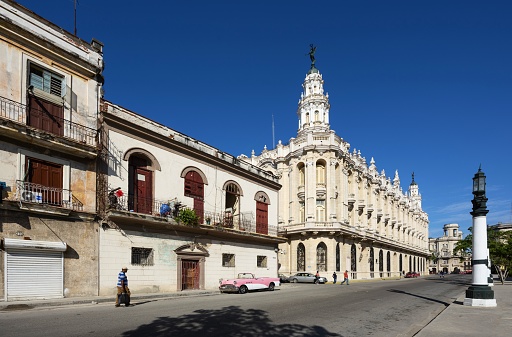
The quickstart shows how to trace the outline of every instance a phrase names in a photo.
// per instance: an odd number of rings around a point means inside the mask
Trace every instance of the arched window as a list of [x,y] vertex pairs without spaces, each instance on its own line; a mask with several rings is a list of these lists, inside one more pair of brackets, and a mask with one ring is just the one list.
[[357,254],[356,245],[354,244],[352,244],[351,249],[351,255],[350,260],[351,258],[351,264],[352,278],[355,279],[357,278]]
[[379,267],[380,277],[383,277],[384,263],[383,253],[382,249],[380,250],[379,251]]
[[318,110],[316,110],[315,113],[315,122],[319,122],[320,120],[320,115]]
[[297,271],[305,271],[305,247],[303,243],[299,243],[297,247]]
[[306,124],[309,124],[310,122],[310,116],[308,111],[306,114]]
[[304,186],[305,184],[305,167],[304,163],[299,163],[297,167],[299,172],[299,182],[298,180],[299,186]]
[[322,243],[319,243],[316,250],[317,256],[317,270],[320,271],[327,271],[327,248],[325,244],[326,243],[320,242]]
[[326,179],[326,175],[325,162],[322,161],[318,161],[316,164],[316,181],[317,185],[325,185]]
[[336,264],[335,269],[336,271],[340,271],[341,269],[340,262],[341,258],[340,249],[340,243],[337,243],[336,248]]

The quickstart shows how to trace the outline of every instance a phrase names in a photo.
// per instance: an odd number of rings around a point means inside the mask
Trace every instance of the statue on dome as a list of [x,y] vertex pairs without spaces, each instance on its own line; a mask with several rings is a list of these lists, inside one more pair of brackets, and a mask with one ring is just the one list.
[[316,51],[316,46],[315,46],[312,44],[310,44],[310,49],[309,53],[305,54],[307,55],[311,56],[310,57],[312,67],[314,67],[315,61],[315,57],[314,55]]

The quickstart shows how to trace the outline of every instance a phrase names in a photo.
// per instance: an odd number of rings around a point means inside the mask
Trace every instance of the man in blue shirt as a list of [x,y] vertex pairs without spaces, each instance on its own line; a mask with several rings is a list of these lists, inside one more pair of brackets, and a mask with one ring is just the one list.
[[[120,306],[119,300],[119,296],[123,293],[127,293],[127,296],[130,296],[130,291],[128,287],[128,280],[126,274],[127,270],[128,272],[128,267],[123,267],[121,273],[120,271],[118,275],[117,286],[117,293],[115,306],[118,307]],[[128,305],[130,304],[125,304]]]

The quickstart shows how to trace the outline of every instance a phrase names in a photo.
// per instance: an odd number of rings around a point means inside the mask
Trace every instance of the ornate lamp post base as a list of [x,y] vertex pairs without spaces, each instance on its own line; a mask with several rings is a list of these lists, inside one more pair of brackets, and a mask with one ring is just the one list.
[[497,307],[496,299],[494,297],[494,292],[490,286],[484,285],[471,285],[466,291],[466,297],[463,304],[469,306],[492,307]]

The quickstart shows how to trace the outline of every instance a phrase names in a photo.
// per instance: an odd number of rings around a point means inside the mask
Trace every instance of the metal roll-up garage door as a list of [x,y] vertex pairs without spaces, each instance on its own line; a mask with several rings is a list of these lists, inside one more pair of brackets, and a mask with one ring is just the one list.
[[[29,244],[22,243],[23,246],[14,240],[5,239],[4,243],[6,250],[6,301],[37,299],[63,298],[63,253],[61,247],[56,248],[44,247],[48,249],[41,249],[37,244],[47,246],[46,242],[36,242],[32,241],[32,247],[28,248]],[[64,248],[66,244],[61,244]],[[19,249],[21,245],[23,249]]]
[[63,253],[50,251],[14,250],[7,250],[7,294],[8,300],[59,298],[63,297]]

